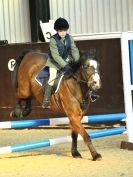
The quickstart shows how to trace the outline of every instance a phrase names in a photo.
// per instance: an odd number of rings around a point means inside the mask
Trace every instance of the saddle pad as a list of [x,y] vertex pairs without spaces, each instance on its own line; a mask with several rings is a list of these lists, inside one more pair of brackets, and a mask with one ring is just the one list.
[[[49,78],[49,67],[45,67],[41,69],[38,74],[35,78],[35,79],[39,85],[43,86],[43,85],[47,84],[47,82]],[[58,90],[60,86],[62,80],[64,76],[63,72],[62,74],[57,75],[56,80],[55,78],[53,89],[53,90],[55,94]]]
[[41,86],[44,85],[47,80],[48,80],[49,76],[49,67],[45,67],[41,69],[38,74],[35,78],[35,79]]

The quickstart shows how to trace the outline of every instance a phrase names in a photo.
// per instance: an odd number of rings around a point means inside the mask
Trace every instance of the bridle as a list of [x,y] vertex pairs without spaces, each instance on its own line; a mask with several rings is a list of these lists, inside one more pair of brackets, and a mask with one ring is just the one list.
[[[79,83],[83,83],[88,85],[88,81],[87,80],[91,80],[90,79],[94,74],[98,74],[99,76],[99,73],[97,69],[94,69],[94,71],[90,73],[89,77],[88,78],[88,79],[86,77],[84,73],[85,80],[75,77],[77,76],[72,75],[73,78]],[[81,68],[86,70],[90,67],[86,67],[82,66],[83,67]]]
[[94,74],[98,74],[99,76],[99,73],[97,69],[94,69],[94,71],[90,73],[89,77],[88,78],[89,81],[90,79]]

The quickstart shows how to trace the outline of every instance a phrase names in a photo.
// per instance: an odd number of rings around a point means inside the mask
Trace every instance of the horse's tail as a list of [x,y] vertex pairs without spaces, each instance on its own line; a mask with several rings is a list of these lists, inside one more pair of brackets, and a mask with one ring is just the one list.
[[11,74],[11,78],[14,89],[15,88],[19,87],[18,86],[18,82],[17,77],[19,67],[21,62],[26,54],[32,51],[33,50],[27,49],[23,51],[22,51],[20,55],[16,58],[16,60],[15,64],[14,69]]

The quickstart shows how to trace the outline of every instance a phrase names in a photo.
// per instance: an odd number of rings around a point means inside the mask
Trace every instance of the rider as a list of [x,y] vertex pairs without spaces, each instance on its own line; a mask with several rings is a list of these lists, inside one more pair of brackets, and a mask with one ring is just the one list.
[[57,19],[54,24],[54,29],[55,29],[57,33],[51,37],[49,46],[50,50],[48,59],[46,65],[47,66],[49,67],[49,72],[50,76],[47,84],[45,88],[43,103],[42,107],[45,108],[49,108],[50,97],[52,92],[52,90],[54,83],[54,79],[56,78],[57,72],[58,70],[62,69],[63,72],[71,73],[72,71],[72,69],[70,65],[70,60],[68,57],[68,53],[70,49],[70,51],[74,62],[77,62],[79,60],[80,54],[79,56],[79,51],[74,42],[73,38],[68,33],[69,25],[66,19],[60,17],[60,18]]
[[[47,66],[49,67],[49,72],[50,76],[47,84],[45,88],[43,103],[42,107],[45,108],[49,108],[50,97],[52,92],[52,90],[57,73],[57,71],[61,69],[64,73],[72,73],[72,69],[70,65],[71,61],[73,57],[73,60],[72,62],[76,62],[79,60],[80,54],[79,56],[79,51],[75,44],[73,39],[72,36],[68,34],[69,25],[66,19],[60,17],[60,18],[57,19],[54,24],[54,29],[55,29],[57,33],[51,37],[49,46],[50,50],[48,59],[46,65]],[[93,102],[100,96],[96,95],[93,91],[90,93],[91,102],[92,100]],[[72,58],[71,58],[68,58],[68,56],[69,50],[70,50],[72,57]]]

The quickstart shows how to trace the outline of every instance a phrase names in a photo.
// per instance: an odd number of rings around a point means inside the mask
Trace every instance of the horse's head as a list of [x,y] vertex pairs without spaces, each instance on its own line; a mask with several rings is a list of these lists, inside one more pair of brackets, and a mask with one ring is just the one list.
[[94,50],[90,50],[90,51],[82,53],[81,58],[81,63],[82,75],[83,79],[87,82],[88,86],[90,89],[95,91],[101,88],[101,82],[99,68],[99,64],[96,59],[95,54],[96,51]]

